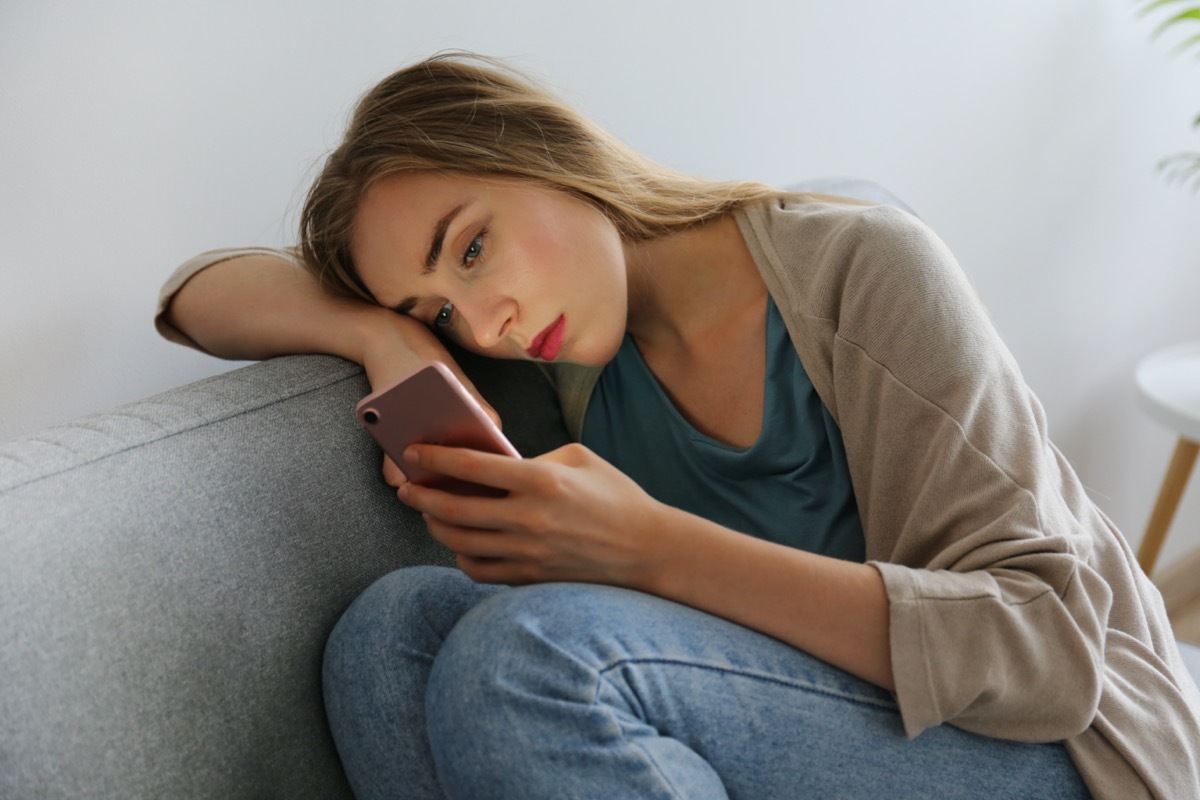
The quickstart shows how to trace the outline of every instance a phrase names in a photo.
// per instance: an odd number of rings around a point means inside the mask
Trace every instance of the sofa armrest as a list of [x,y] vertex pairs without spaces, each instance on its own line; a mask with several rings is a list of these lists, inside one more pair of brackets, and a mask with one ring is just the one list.
[[[374,579],[399,566],[451,562],[450,554],[430,539],[418,515],[401,505],[381,479],[379,451],[354,421],[353,406],[369,389],[359,367],[332,357],[275,358],[105,413],[0,444],[0,701],[0,797],[350,797],[322,712],[319,673],[324,638],[347,604]],[[505,364],[462,356],[464,368],[505,419],[507,433],[524,453],[539,452],[566,441],[551,388],[532,365]]]

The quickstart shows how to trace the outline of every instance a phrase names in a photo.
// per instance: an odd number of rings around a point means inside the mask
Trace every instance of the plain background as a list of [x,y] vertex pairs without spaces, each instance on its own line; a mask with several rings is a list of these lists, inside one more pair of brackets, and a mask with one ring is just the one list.
[[[904,198],[946,240],[978,287],[1000,331],[1047,409],[1052,437],[1073,462],[1093,497],[1137,545],[1175,439],[1139,411],[1131,377],[1138,359],[1163,346],[1200,338],[1200,200],[1155,172],[1159,158],[1200,144],[1188,126],[1200,110],[1200,64],[1172,53],[1172,36],[1152,42],[1153,20],[1137,17],[1133,0],[1018,0],[986,4],[941,0],[686,0],[379,2],[188,2],[0,0],[0,431],[6,439],[237,366],[160,341],[150,324],[158,288],[173,267],[197,252],[219,246],[291,243],[297,209],[316,163],[336,141],[355,98],[390,71],[441,49],[462,48],[508,58],[637,148],[672,167],[714,178],[747,178],[782,184],[818,176],[873,178]],[[1191,486],[1161,563],[1200,544],[1200,487]]]

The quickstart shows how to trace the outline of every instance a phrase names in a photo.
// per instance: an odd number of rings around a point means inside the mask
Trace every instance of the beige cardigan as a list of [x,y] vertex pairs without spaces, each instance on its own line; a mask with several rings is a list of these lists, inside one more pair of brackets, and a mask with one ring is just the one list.
[[[1094,796],[1101,798],[1200,798],[1200,695],[1183,665],[1158,592],[1141,571],[1125,539],[1089,499],[1073,470],[1049,439],[1043,411],[990,322],[970,284],[943,243],[920,221],[891,207],[848,205],[797,194],[738,212],[736,219],[815,388],[841,429],[867,542],[867,557],[883,574],[891,607],[890,642],[897,698],[909,736],[944,722],[988,736],[1029,741],[1064,740]],[[578,438],[588,397],[600,370],[560,369],[559,390],[569,428]]]
[[[1090,500],[1070,466],[1049,440],[1043,413],[955,260],[938,238],[916,219],[891,207],[839,204],[801,194],[739,211],[736,218],[814,386],[842,430],[870,560],[883,574],[891,606],[890,642],[897,700],[909,736],[944,722],[989,736],[1030,741],[1064,741],[1093,794],[1099,798],[1200,798],[1200,694],[1183,666],[1158,592],[1138,567],[1126,541]],[[598,370],[566,366],[558,371],[558,386],[568,426],[577,436]],[[156,322],[168,338],[194,345],[161,319],[169,298],[197,270],[247,251],[224,251],[198,257],[179,268],[165,286]]]

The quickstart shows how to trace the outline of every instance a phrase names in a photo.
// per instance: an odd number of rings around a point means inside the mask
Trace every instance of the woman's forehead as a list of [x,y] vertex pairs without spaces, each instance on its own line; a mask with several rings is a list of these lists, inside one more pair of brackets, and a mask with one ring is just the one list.
[[364,193],[359,203],[356,215],[356,230],[364,225],[370,226],[380,222],[396,218],[414,223],[437,216],[439,205],[469,195],[475,182],[465,176],[450,175],[430,172],[407,172],[386,177],[374,182]]
[[448,211],[469,204],[472,193],[466,180],[432,173],[406,173],[379,180],[364,193],[357,210],[351,247],[352,256],[359,269],[370,269],[377,261],[402,259],[415,265],[422,263],[435,228]]

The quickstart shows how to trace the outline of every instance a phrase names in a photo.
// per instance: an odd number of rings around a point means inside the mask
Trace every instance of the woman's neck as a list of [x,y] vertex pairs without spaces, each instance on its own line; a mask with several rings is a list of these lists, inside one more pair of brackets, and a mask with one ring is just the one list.
[[760,308],[767,295],[767,290],[733,216],[725,215],[700,226],[645,242],[628,244],[625,248],[629,298],[627,329],[642,350],[664,348],[690,350],[720,337],[745,314]]

